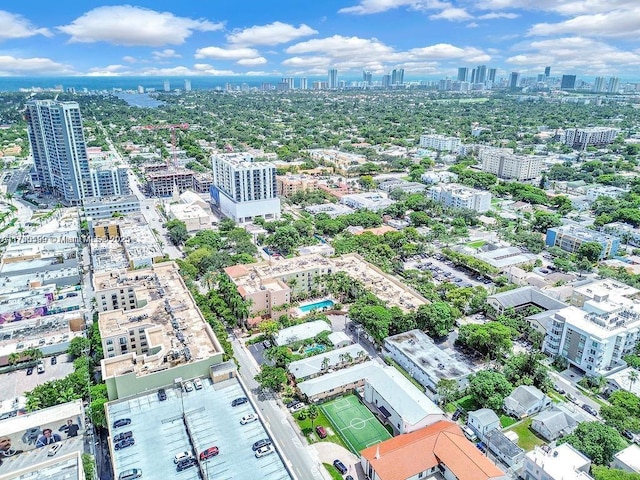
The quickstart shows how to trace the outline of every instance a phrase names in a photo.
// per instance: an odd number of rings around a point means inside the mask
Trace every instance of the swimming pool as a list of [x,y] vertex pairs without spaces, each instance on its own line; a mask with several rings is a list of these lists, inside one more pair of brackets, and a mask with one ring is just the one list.
[[327,299],[321,301],[305,305],[299,306],[299,310],[304,313],[307,313],[313,310],[322,309],[332,307],[335,303],[331,300]]

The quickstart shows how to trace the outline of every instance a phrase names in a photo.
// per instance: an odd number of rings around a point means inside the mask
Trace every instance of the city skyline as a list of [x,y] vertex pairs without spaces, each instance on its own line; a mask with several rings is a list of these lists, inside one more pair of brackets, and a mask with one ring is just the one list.
[[640,6],[626,0],[606,1],[563,0],[532,6],[521,0],[443,1],[425,0],[336,0],[307,5],[302,9],[293,7],[290,1],[280,0],[268,11],[258,8],[237,9],[235,5],[178,5],[162,0],[90,8],[65,0],[54,5],[18,6],[0,12],[0,76],[48,75],[53,76],[232,76],[236,75],[285,77],[326,75],[329,69],[336,69],[345,77],[356,77],[364,70],[379,78],[401,67],[412,77],[455,77],[459,66],[490,65],[497,69],[497,77],[508,77],[512,71],[525,76],[541,73],[549,64],[556,75],[613,76],[624,78],[634,75],[640,62],[640,55],[632,43],[637,27],[632,19],[640,17]]

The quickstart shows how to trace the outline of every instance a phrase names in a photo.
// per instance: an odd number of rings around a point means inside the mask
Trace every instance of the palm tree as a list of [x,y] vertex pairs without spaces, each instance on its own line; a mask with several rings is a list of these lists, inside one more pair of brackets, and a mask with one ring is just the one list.
[[321,364],[321,368],[323,371],[328,370],[330,363],[330,361],[328,357],[324,357],[322,362]]
[[21,359],[22,357],[22,355],[16,352],[9,354],[7,361],[8,359],[8,363],[15,366]]
[[631,391],[634,383],[638,380],[639,376],[639,374],[637,370],[633,369],[628,373],[629,385],[629,391]]
[[314,426],[314,421],[319,415],[318,407],[317,406],[312,404],[307,410],[307,417],[311,420],[312,424],[312,430]]
[[346,353],[342,354],[343,360],[342,358],[343,363],[348,364],[349,364],[353,361],[353,357],[352,356],[349,352],[344,352]]

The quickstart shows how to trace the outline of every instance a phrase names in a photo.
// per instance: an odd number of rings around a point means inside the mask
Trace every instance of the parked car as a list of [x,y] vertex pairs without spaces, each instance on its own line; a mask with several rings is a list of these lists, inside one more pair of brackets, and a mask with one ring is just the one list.
[[321,425],[319,425],[315,427],[315,430],[319,438],[323,439],[327,437],[327,433],[325,428]]
[[136,469],[131,469],[121,472],[118,477],[118,480],[134,480],[140,478],[142,475],[142,470],[140,469],[134,468]]
[[486,450],[486,445],[482,442],[478,442],[476,445],[476,446],[480,451],[484,453]]
[[124,419],[119,419],[113,422],[113,428],[117,428],[125,426],[131,424],[131,419],[129,418],[122,418]]
[[342,462],[338,459],[337,459],[333,461],[333,465],[342,475],[346,474],[348,470],[344,463]]
[[185,470],[192,467],[196,465],[197,463],[196,459],[192,457],[189,458],[184,460],[180,462],[176,465],[176,468],[178,472]]
[[204,460],[211,458],[218,455],[219,454],[219,450],[217,446],[213,446],[208,448],[200,453],[199,457],[201,461]]
[[477,437],[475,433],[470,427],[466,426],[462,426],[461,428],[463,432],[463,433],[468,440],[473,441],[477,440]]
[[51,447],[50,448],[47,454],[50,457],[55,455],[62,446],[62,444],[60,443],[56,443],[58,444],[55,444]]
[[125,431],[127,432],[122,432],[118,434],[113,437],[113,442],[117,442],[133,437],[133,435],[132,431]]
[[203,388],[203,384],[200,378],[197,378],[193,380],[193,384],[196,390],[199,390]]
[[561,387],[557,385],[554,385],[554,389],[557,390],[555,391],[562,395],[566,394],[566,390]]
[[261,439],[255,442],[252,447],[253,451],[255,451],[262,447],[266,446],[271,444],[271,440],[267,438],[263,438],[265,439]]
[[633,440],[632,441],[635,439],[635,435],[630,430],[626,430],[626,429],[622,431],[622,435],[629,440]]
[[301,402],[298,402],[290,408],[291,413],[295,413],[305,408],[305,404]]
[[245,397],[241,397],[234,399],[231,404],[232,407],[238,406],[248,402],[248,399]]
[[194,387],[192,382],[190,381],[186,381],[183,385],[184,389],[186,392],[190,392],[194,390]]
[[50,361],[52,366],[57,364],[57,358],[56,356],[52,356]]
[[349,475],[348,474],[345,478],[345,480],[354,480],[353,476]]
[[192,456],[191,452],[185,451],[177,453],[174,457],[174,464],[177,464],[192,457]]
[[292,408],[295,405],[301,402],[298,401],[300,400],[293,400],[285,405],[288,409]]
[[114,445],[115,450],[119,450],[133,445],[135,444],[135,441],[133,437],[132,437],[121,440]]
[[27,376],[32,375],[34,370],[34,368],[32,367],[28,367],[26,373]]
[[458,409],[455,409],[457,410],[453,413],[452,418],[453,421],[457,421],[462,414],[462,411]]
[[566,399],[571,402],[573,403],[577,403],[577,399],[572,394],[568,393],[566,395]]
[[275,450],[271,444],[270,444],[259,448],[259,449],[255,451],[255,457],[258,458],[274,453]]
[[167,400],[167,395],[165,389],[162,389],[158,390],[157,394],[159,401],[163,401]]
[[582,407],[585,411],[594,416],[597,416],[598,414],[598,413],[595,409],[595,408],[590,405],[586,404],[583,404]]
[[39,374],[41,374],[45,372],[45,368],[43,363],[38,363],[37,368],[38,375]]
[[272,346],[270,341],[268,340],[266,340],[262,342],[264,349],[268,349]]
[[241,418],[240,423],[243,425],[254,422],[254,421],[258,420],[258,418],[256,414],[251,413],[251,414],[246,415]]

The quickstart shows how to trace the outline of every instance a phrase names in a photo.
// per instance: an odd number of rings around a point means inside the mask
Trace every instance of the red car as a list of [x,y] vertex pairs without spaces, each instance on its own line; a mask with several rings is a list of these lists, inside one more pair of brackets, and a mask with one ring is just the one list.
[[213,446],[208,448],[200,453],[199,457],[201,461],[208,459],[215,456],[219,454],[219,450],[217,446]]
[[324,427],[320,425],[319,425],[315,427],[316,432],[321,439],[323,439],[327,437],[327,433]]

